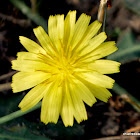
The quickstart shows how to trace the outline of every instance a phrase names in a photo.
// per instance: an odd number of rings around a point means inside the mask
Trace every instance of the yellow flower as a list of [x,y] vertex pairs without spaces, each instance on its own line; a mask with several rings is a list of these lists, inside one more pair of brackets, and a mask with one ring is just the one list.
[[14,70],[21,71],[13,76],[12,84],[12,88],[14,93],[22,91],[27,89],[32,88],[20,103],[19,106],[23,112],[35,106],[42,98],[41,115],[41,121],[46,124],[50,122],[57,123],[60,114],[65,126],[72,126],[75,118],[79,124],[82,120],[87,120],[87,114],[84,103],[91,106],[96,102],[96,97],[106,103],[111,94],[106,88],[110,89],[113,87],[114,79],[102,74],[108,74],[115,73],[119,72],[120,63],[109,60],[100,59],[116,51],[117,47],[115,46],[115,42],[111,41],[103,43],[107,37],[105,33],[103,32],[97,35],[96,35],[102,24],[97,21],[94,22],[89,25],[91,17],[85,14],[81,14],[76,23],[76,11],[69,11],[64,21],[64,15],[60,15],[50,16],[48,22],[48,35],[41,26],[34,29],[34,33],[41,45],[41,46],[29,39],[25,37],[21,36],[19,38],[22,45],[26,48],[28,52],[19,52],[17,55],[17,60],[12,60],[12,67]]

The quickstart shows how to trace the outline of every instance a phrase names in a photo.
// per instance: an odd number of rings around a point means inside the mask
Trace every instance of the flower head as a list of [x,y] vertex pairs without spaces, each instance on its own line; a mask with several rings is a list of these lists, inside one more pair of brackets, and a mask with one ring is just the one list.
[[28,52],[19,52],[17,55],[17,60],[12,60],[12,68],[16,70],[20,71],[13,76],[12,87],[14,93],[22,91],[28,89],[32,88],[20,103],[19,106],[22,111],[28,110],[38,103],[42,98],[41,115],[41,121],[46,124],[50,122],[57,123],[60,114],[65,126],[72,126],[75,118],[79,124],[82,120],[87,120],[87,115],[84,103],[91,106],[96,102],[96,98],[106,102],[111,95],[111,94],[107,89],[111,89],[115,80],[103,74],[108,74],[115,73],[119,72],[119,67],[120,63],[114,61],[108,60],[100,59],[112,53],[118,49],[115,45],[115,42],[111,41],[103,43],[107,37],[105,33],[103,32],[97,35],[96,35],[101,26],[101,22],[95,21],[89,25],[91,17],[85,14],[81,14],[76,23],[76,11],[69,11],[65,19],[64,20],[64,15],[60,15],[50,16],[48,22],[48,35],[43,28],[39,26],[33,30],[35,35],[39,41],[40,45],[29,39],[25,37],[21,36],[19,38],[22,45],[26,48]]

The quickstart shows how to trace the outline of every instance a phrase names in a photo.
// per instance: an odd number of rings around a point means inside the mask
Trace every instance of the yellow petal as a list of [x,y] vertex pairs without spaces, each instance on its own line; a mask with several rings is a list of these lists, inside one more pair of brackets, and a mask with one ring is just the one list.
[[12,63],[12,69],[25,72],[34,72],[38,70],[41,71],[46,71],[46,72],[50,71],[49,66],[46,64],[41,62],[28,60],[13,60]]
[[105,74],[109,74],[116,73],[120,72],[119,68],[120,64],[121,63],[109,60],[98,60],[94,61],[95,62],[88,64],[90,65],[87,65],[89,70],[95,70],[100,73]]
[[26,52],[18,52],[17,55],[17,59],[20,60],[33,60],[40,61],[42,60],[38,57],[40,56],[34,53]]
[[104,102],[107,102],[110,97],[112,96],[110,92],[105,88],[98,86],[91,84],[93,85],[89,85],[89,88],[95,97],[100,100]]
[[48,22],[48,32],[51,39],[53,43],[53,44],[57,49],[59,51],[63,40],[61,39],[63,39],[64,31],[64,15],[58,15],[54,16],[50,16]]
[[103,43],[91,52],[88,56],[86,60],[87,61],[91,61],[102,58],[108,55],[113,53],[114,52],[118,49],[115,45],[115,42],[114,41],[111,41]]
[[74,84],[70,84],[69,82],[68,88],[69,86],[69,91],[73,102],[74,110],[74,116],[77,122],[79,123],[84,120],[87,120],[87,114],[84,103],[83,102],[80,95],[79,96],[79,92],[77,92],[77,89],[76,89]]
[[54,43],[57,39],[58,41],[58,37],[57,26],[57,20],[56,16],[49,16],[48,23],[48,30],[49,36],[53,42]]
[[74,81],[74,85],[73,86],[75,89],[75,93],[78,94],[83,101],[90,106],[92,106],[96,101],[95,97],[93,95],[89,89],[81,82],[80,81],[75,79]]
[[104,42],[107,37],[106,33],[104,32],[103,32],[99,34],[93,38],[89,41],[87,46],[82,48],[81,51],[80,56],[86,55],[87,53],[87,57],[88,56],[90,52],[97,48],[100,44]]
[[70,42],[72,38],[74,31],[75,27],[76,15],[76,11],[69,11],[65,19],[64,24],[64,38],[63,42],[65,47],[68,45],[69,45]]
[[17,55],[17,60],[29,60],[36,61],[49,64],[51,65],[55,65],[53,60],[52,60],[50,56],[41,54],[37,54],[28,52],[18,52]]
[[33,107],[34,106],[43,98],[44,94],[46,94],[48,89],[48,84],[46,83],[42,83],[38,85],[29,91],[20,103],[19,106],[23,112],[24,111],[25,111]]
[[37,26],[39,27],[33,29],[35,35],[44,49],[47,51],[45,52],[52,54],[52,53],[55,49],[53,46],[49,36],[48,35],[45,31],[41,26]]
[[53,37],[56,32],[57,37],[55,41],[55,39],[53,40],[56,47],[58,51],[62,50],[60,51],[63,52],[63,47],[62,49],[63,45],[62,43],[63,43],[64,29],[64,15],[58,15],[56,16],[57,26],[57,30],[54,32]]
[[101,73],[96,72],[92,71],[94,72],[90,72],[82,73],[80,75],[80,73],[74,76],[76,76],[79,80],[79,77],[77,77],[77,75],[80,76],[80,78],[82,78],[88,81],[89,82],[90,82],[98,86],[105,87],[106,88],[110,88],[111,89],[112,88],[115,81],[111,78],[105,75],[99,74]]
[[[88,44],[90,39],[97,33],[100,28],[102,24],[100,23],[96,20],[97,21],[95,21],[89,25],[85,33],[80,41],[76,46],[74,49],[76,49],[78,51],[84,48],[86,47],[84,46]],[[96,39],[94,41],[96,40],[100,40],[98,39],[100,38],[101,39],[106,36],[105,33],[101,33],[99,36],[99,38],[97,36],[95,37]],[[96,41],[97,42],[93,44],[93,43],[93,39],[91,40],[89,45],[94,44],[91,46],[93,47],[93,45],[95,45],[95,44],[100,42]]]
[[75,25],[75,29],[73,35],[70,45],[72,48],[73,49],[78,43],[82,38],[88,27],[91,17],[85,14],[81,14],[81,15],[77,21]]
[[110,97],[112,96],[110,92],[105,88],[103,87],[97,86],[81,78],[81,80],[80,78],[81,82],[83,82],[89,89],[96,98],[102,101],[107,102]]
[[58,15],[56,16],[57,20],[57,27],[58,37],[61,41],[62,40],[63,43],[64,30],[64,15]]
[[39,53],[46,54],[46,51],[39,45],[35,42],[25,37],[21,36],[19,36],[20,43],[30,52],[35,53]]
[[59,116],[61,107],[62,95],[62,88],[63,87],[59,86],[59,82],[58,82],[53,85],[51,85],[48,91],[48,94],[45,94],[45,95],[42,102],[41,115],[41,121],[45,123],[46,124],[50,122],[57,123]]
[[32,73],[28,72],[19,72],[15,74],[12,78],[12,83],[11,85],[14,93],[22,91],[33,87],[48,79],[49,77],[50,79],[50,74],[38,71],[39,72],[30,72]]
[[63,91],[63,98],[62,102],[63,100],[62,104],[61,115],[63,122],[66,127],[69,126],[73,126],[74,118],[74,111],[73,102],[69,91],[67,86],[65,85],[67,84],[64,84]]
[[73,124],[73,114],[79,124],[82,120],[86,120],[87,119],[87,115],[84,103],[83,102],[83,101],[87,104],[91,106],[96,102],[96,100],[94,96],[91,92],[83,83],[78,80],[76,80],[73,76],[73,81],[71,84],[69,79],[69,81],[66,85],[64,92],[63,102],[62,107],[61,113],[62,119],[66,127],[67,126],[72,126]]

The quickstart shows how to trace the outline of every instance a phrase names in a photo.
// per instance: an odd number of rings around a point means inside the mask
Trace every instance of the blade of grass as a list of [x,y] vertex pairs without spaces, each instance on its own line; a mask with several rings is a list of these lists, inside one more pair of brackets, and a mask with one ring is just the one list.
[[[116,83],[115,83],[112,90],[117,94],[123,97],[124,97],[125,100],[138,112],[140,112],[140,101],[138,100],[133,96],[129,93],[128,92],[127,90],[126,90]],[[127,96],[124,96],[125,95]]]
[[23,112],[20,110],[17,111],[5,116],[0,118],[0,124],[2,124],[9,121],[17,118],[24,115],[37,109],[41,107],[41,103],[40,101],[37,105],[30,109],[24,112]]
[[42,26],[46,31],[48,30],[47,25],[47,24],[46,20],[37,13],[33,13],[33,10],[32,12],[31,8],[28,7],[24,2],[25,1],[17,0],[10,0],[11,3],[16,7],[25,15],[35,23],[38,25]]

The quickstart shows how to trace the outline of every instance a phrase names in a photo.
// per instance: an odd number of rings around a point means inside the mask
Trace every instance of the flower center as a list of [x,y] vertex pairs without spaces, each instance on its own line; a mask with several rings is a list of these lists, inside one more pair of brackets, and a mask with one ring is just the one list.
[[72,67],[68,62],[67,58],[66,58],[63,56],[60,61],[59,64],[59,70],[62,75],[68,74],[72,73]]

